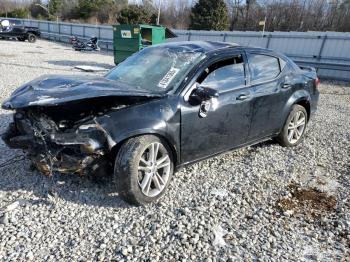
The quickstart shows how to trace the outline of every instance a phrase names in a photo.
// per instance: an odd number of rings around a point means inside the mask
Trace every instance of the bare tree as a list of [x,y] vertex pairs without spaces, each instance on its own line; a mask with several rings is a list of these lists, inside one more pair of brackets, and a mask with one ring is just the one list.
[[[225,0],[227,5],[229,17],[230,30],[250,30],[255,31],[262,30],[259,21],[266,19],[266,29],[269,31],[300,31],[315,30],[324,31],[345,31],[350,32],[350,0],[247,0]],[[187,29],[190,23],[191,7],[199,0],[110,0],[112,5],[104,6],[100,6],[98,14],[103,22],[107,21],[109,16],[109,23],[115,23],[117,15],[127,4],[136,4],[143,5],[150,14],[156,15],[158,10],[159,5],[161,2],[160,23],[172,28],[176,28]],[[60,18],[66,20],[82,20],[77,9],[78,0],[62,0],[63,4],[60,14]],[[28,8],[34,0],[0,0],[0,15],[4,16],[8,13],[13,11],[17,8]],[[94,19],[96,15],[96,13],[86,14]]]

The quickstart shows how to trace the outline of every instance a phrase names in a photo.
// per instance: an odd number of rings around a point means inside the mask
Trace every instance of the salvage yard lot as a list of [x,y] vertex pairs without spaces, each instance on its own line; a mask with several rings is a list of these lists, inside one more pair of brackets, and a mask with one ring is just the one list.
[[[78,260],[123,260],[176,261],[180,260],[235,261],[258,259],[266,261],[297,260],[348,260],[350,254],[350,83],[324,81],[320,88],[319,109],[308,127],[304,141],[296,148],[283,148],[271,141],[224,154],[188,167],[176,173],[168,191],[158,203],[143,207],[130,206],[119,198],[109,178],[98,183],[88,177],[57,174],[49,178],[31,169],[21,150],[10,150],[0,141],[0,260],[33,260],[37,261]],[[69,46],[43,41],[34,44],[10,41],[0,41],[0,102],[4,101],[18,86],[44,74],[86,74],[72,68],[77,65],[92,65],[107,68],[113,67],[113,58],[110,54],[74,52]],[[10,120],[10,112],[0,109],[0,133],[4,132]]]

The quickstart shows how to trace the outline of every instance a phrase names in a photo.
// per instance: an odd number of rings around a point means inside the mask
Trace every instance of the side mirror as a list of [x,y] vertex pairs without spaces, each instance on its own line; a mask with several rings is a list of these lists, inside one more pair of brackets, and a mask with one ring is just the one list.
[[217,98],[219,96],[219,92],[218,94],[217,90],[197,84],[197,88],[193,90],[193,91],[190,96],[190,100],[200,103],[207,101],[213,98]]

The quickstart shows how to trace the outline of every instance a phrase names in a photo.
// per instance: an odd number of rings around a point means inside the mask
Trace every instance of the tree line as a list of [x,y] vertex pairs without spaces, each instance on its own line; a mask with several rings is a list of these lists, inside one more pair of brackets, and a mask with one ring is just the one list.
[[250,0],[158,0],[50,0],[43,2],[39,0],[0,0],[0,16],[54,20],[106,24],[124,23],[128,24],[147,23],[154,24],[157,20],[158,10],[160,6],[160,23],[171,28],[201,30],[231,30],[258,31],[262,30],[271,31],[337,31],[350,32],[350,0],[268,0],[262,1]]

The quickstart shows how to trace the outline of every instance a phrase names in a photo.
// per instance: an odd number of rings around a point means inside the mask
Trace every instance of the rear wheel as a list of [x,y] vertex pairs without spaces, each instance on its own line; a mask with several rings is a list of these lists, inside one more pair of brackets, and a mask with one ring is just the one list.
[[28,36],[28,42],[33,43],[36,41],[36,36],[33,34],[29,33]]
[[296,146],[297,145],[301,142],[304,135],[307,123],[307,113],[304,107],[299,105],[293,105],[292,109],[289,115],[281,132],[278,136],[277,139],[279,143],[283,146],[288,147]]
[[155,201],[161,197],[167,189],[173,173],[174,168],[172,155],[170,150],[166,143],[156,136],[150,135],[143,136],[132,138],[125,142],[121,147],[117,155],[115,163],[114,175],[119,195],[125,200],[130,203],[138,205],[143,205]]
[[18,37],[18,39],[17,37],[18,41],[20,41],[24,42],[26,39],[23,37]]

